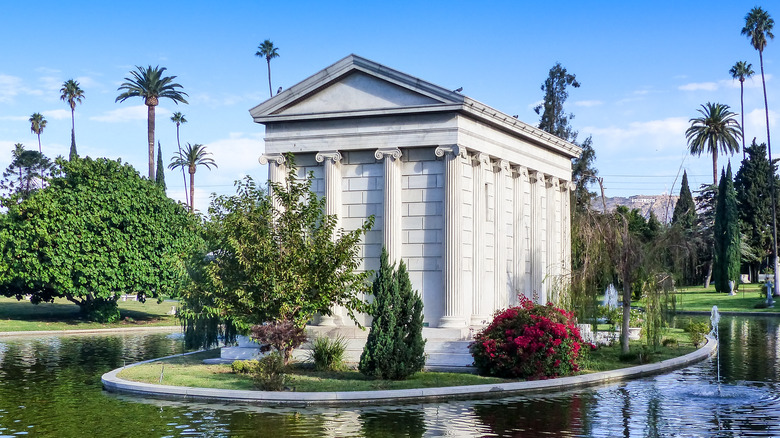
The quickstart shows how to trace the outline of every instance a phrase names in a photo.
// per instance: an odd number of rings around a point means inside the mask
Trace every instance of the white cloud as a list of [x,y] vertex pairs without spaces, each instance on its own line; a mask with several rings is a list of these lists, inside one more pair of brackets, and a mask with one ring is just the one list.
[[708,91],[716,91],[718,88],[718,83],[714,82],[702,82],[698,83],[690,83],[679,86],[678,89],[684,91],[697,91],[701,90]]
[[679,149],[681,144],[685,142],[685,131],[689,125],[689,119],[681,117],[674,117],[665,119],[636,122],[632,122],[624,127],[611,126],[606,128],[592,127],[586,127],[580,132],[592,134],[594,138],[594,143],[611,151],[635,151],[640,147],[645,153],[652,150],[659,151],[670,149]]
[[215,141],[206,144],[207,150],[213,154],[212,156],[219,167],[220,174],[227,175],[231,182],[242,175],[255,173],[260,166],[257,160],[263,153],[264,149],[264,145],[261,134],[230,133],[228,138]]
[[48,110],[41,113],[46,119],[52,119],[56,120],[69,119],[71,118],[71,111],[67,109],[56,109],[52,110]]
[[[102,115],[90,117],[90,120],[101,122],[118,123],[139,120],[147,120],[148,110],[146,105],[141,104],[133,106],[120,108],[106,112]],[[155,111],[157,118],[164,117],[172,113],[165,108],[158,106]]]
[[13,121],[28,121],[30,117],[26,116],[0,116],[0,120]]
[[8,103],[12,101],[14,97],[18,95],[23,88],[22,85],[22,79],[18,77],[7,75],[0,74],[0,102]]
[[584,100],[582,101],[575,101],[574,104],[575,106],[584,107],[592,107],[601,105],[605,102],[598,100]]

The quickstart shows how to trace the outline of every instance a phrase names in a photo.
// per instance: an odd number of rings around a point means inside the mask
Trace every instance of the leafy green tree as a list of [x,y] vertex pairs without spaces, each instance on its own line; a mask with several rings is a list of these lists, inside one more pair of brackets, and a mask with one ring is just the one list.
[[595,198],[596,194],[590,191],[588,187],[597,179],[598,171],[594,165],[596,155],[592,145],[592,137],[590,136],[579,146],[583,149],[581,155],[577,158],[572,159],[572,180],[575,186],[572,196],[573,200],[572,205],[572,210],[581,212],[590,207],[591,201]]
[[696,218],[696,208],[690,188],[687,175],[687,171],[684,171],[678,200],[675,206],[672,218],[671,224],[679,226],[684,230],[690,230],[693,228]]
[[124,91],[116,98],[115,102],[122,102],[131,97],[143,97],[144,103],[148,108],[147,121],[149,179],[153,180],[155,176],[154,144],[155,136],[155,108],[159,103],[159,98],[167,98],[178,104],[179,102],[187,104],[185,97],[187,93],[179,90],[183,86],[173,81],[177,76],[163,76],[166,68],[148,66],[147,68],[136,66],[137,71],[130,71],[131,76],[125,78],[125,82],[121,84],[117,91]]
[[773,248],[772,242],[771,187],[769,176],[777,174],[777,165],[770,167],[765,143],[757,144],[754,139],[752,143],[746,150],[747,158],[743,160],[739,169],[736,173],[734,185],[737,193],[738,210],[741,229],[745,242],[756,252],[757,259],[749,261],[750,266],[751,278],[756,278],[761,262],[772,254]]
[[183,261],[193,250],[198,243],[192,218],[181,206],[170,199],[151,181],[142,179],[132,166],[103,158],[95,159],[86,158],[69,161],[59,159],[49,186],[36,192],[22,203],[9,205],[0,230],[0,295],[21,299],[29,293],[32,303],[49,302],[58,297],[62,297],[80,306],[82,312],[87,318],[104,322],[115,321],[119,316],[116,302],[121,293],[136,293],[140,300],[176,292],[182,283]]
[[62,101],[67,101],[71,110],[72,120],[71,143],[70,158],[77,156],[76,152],[75,133],[75,108],[77,103],[81,103],[84,98],[84,92],[80,87],[79,82],[72,79],[69,79],[63,83],[63,85],[60,91],[61,95],[60,97]]
[[[695,235],[701,249],[699,260],[703,275],[705,288],[709,287],[711,281],[713,269],[714,245],[714,222],[718,192],[718,186],[703,184],[697,192],[696,203],[698,209],[697,218],[695,226]],[[702,268],[706,265],[706,269]]]
[[[741,34],[747,36],[750,40],[752,47],[758,51],[759,55],[765,110],[767,137],[767,145],[769,160],[772,161],[772,155],[767,94],[763,58],[763,51],[767,44],[767,38],[774,39],[773,31],[774,21],[767,12],[760,7],[755,7],[745,16],[745,25],[741,31]],[[777,199],[775,180],[774,174],[769,176],[770,182],[773,186],[771,191],[773,251],[774,259],[773,263],[774,277],[775,295],[780,294],[780,270],[778,266],[777,231],[776,218],[776,197]]]
[[37,113],[32,114],[29,120],[31,123],[31,132],[37,135],[38,139],[39,147],[39,152],[43,153],[42,152],[40,136],[47,124],[46,120],[41,114],[36,112]]
[[690,154],[699,156],[704,152],[712,154],[713,160],[713,185],[717,185],[717,163],[718,151],[721,150],[725,153],[734,153],[740,150],[738,139],[742,137],[740,125],[734,118],[735,114],[729,110],[729,105],[709,102],[705,105],[701,105],[702,109],[697,110],[703,116],[690,119],[691,126],[687,129],[685,134],[687,139]]
[[733,79],[739,80],[741,93],[740,92],[742,140],[743,158],[746,158],[745,145],[744,122],[744,83],[746,79],[751,77],[755,73],[752,69],[752,64],[748,63],[745,61],[738,61],[729,71]]
[[16,202],[26,199],[36,190],[43,187],[45,178],[49,176],[52,166],[51,161],[40,152],[31,150],[25,150],[22,144],[18,143],[14,145],[12,153],[13,158],[9,166],[3,173],[3,179],[0,183],[0,187],[5,191],[7,196]]
[[535,107],[534,110],[537,114],[541,114],[539,128],[560,138],[566,141],[576,141],[577,132],[573,130],[569,123],[574,116],[564,112],[563,106],[568,96],[568,91],[565,89],[569,86],[577,88],[581,85],[576,79],[575,75],[567,73],[566,68],[562,67],[560,63],[557,63],[550,69],[548,77],[542,85],[541,89],[545,94],[543,103]]
[[164,171],[164,166],[160,142],[158,141],[157,161],[155,182],[165,191],[167,187],[166,187]]
[[207,152],[204,145],[200,144],[191,145],[188,142],[183,151],[174,156],[168,167],[172,170],[180,167],[182,168],[187,167],[190,177],[190,183],[189,187],[190,191],[190,213],[194,213],[194,177],[198,166],[203,166],[209,169],[217,166],[213,159],[207,156],[212,154]]
[[738,285],[741,261],[741,248],[736,193],[733,183],[730,163],[719,185],[714,225],[714,250],[713,273],[716,292],[730,292],[729,281],[733,281],[735,285]]
[[208,321],[220,320],[246,333],[254,325],[288,321],[300,329],[317,314],[329,315],[333,305],[343,306],[354,321],[354,312],[363,312],[367,308],[361,297],[367,291],[370,272],[355,272],[360,263],[358,244],[373,224],[372,216],[359,228],[353,231],[336,230],[337,216],[325,214],[325,199],[312,191],[313,174],[302,181],[298,179],[293,155],[286,155],[290,169],[283,184],[270,182],[271,196],[249,177],[237,183],[237,195],[219,196],[212,201],[206,226],[208,246],[206,264],[193,268],[198,280],[184,297],[185,306],[181,314],[185,328],[197,324],[209,328]]
[[269,93],[272,98],[273,96],[271,81],[271,74],[270,63],[271,59],[279,57],[278,48],[274,46],[272,42],[268,39],[265,39],[258,47],[258,51],[256,52],[256,56],[266,59],[268,68],[268,73]]
[[[180,141],[180,125],[188,122],[181,112],[174,112],[170,120],[176,124],[177,143],[178,149],[178,153],[181,154],[182,152]],[[185,169],[183,166],[181,167],[184,186],[185,200],[186,204],[189,205],[189,194],[187,188],[187,183],[186,178]]]
[[397,270],[389,264],[387,251],[383,248],[380,258],[380,270],[372,286],[374,301],[371,306],[372,326],[359,363],[359,371],[368,377],[396,380],[403,380],[423,369],[425,362],[425,341],[422,336],[423,320],[422,310],[423,306],[422,300],[412,287],[405,264],[402,260]]

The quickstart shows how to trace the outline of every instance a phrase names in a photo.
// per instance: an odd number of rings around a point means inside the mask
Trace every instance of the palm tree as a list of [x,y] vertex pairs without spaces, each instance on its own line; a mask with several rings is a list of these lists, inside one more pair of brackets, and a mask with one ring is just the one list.
[[704,151],[713,155],[713,184],[717,186],[717,158],[719,148],[725,153],[734,153],[740,150],[738,139],[742,136],[739,123],[734,119],[735,113],[731,112],[728,105],[709,102],[705,105],[701,105],[702,109],[697,110],[702,114],[702,117],[690,119],[691,127],[687,129],[685,134],[688,141],[690,154],[700,156]]
[[36,134],[38,138],[39,148],[39,152],[43,153],[42,152],[41,145],[40,136],[44,128],[46,127],[47,123],[46,119],[39,113],[36,112],[31,116],[29,120],[31,123],[31,131]]
[[161,97],[168,98],[178,105],[178,102],[188,103],[184,97],[188,94],[176,89],[183,87],[179,84],[172,81],[177,76],[162,76],[166,68],[157,66],[144,68],[136,66],[137,71],[131,71],[131,77],[126,77],[124,83],[119,86],[118,91],[125,90],[114,101],[121,102],[131,97],[144,97],[144,103],[148,108],[148,147],[149,179],[153,180],[155,176],[154,146],[155,124],[155,108],[158,104]]
[[258,46],[258,50],[255,55],[266,59],[268,67],[268,72],[269,92],[272,98],[273,96],[271,81],[271,76],[270,61],[274,58],[279,57],[278,48],[274,46],[270,40],[266,39],[265,41]]
[[[767,44],[767,38],[772,39],[775,37],[772,33],[774,22],[767,12],[760,7],[754,7],[745,17],[745,25],[741,31],[741,34],[747,36],[750,40],[751,44],[759,53],[760,66],[765,107],[766,124],[767,134],[767,147],[770,164],[772,161],[772,157],[767,96],[763,60],[763,51]],[[777,295],[780,291],[780,273],[778,267],[778,259],[776,213],[775,174],[774,176],[773,166],[770,166],[770,175],[772,212],[774,263],[774,291],[773,295]]]
[[73,151],[75,148],[75,115],[74,115],[76,104],[81,103],[84,98],[84,91],[79,87],[79,82],[72,79],[63,82],[63,86],[60,91],[61,93],[60,100],[67,101],[71,109],[72,117],[72,125],[71,148]]
[[200,144],[191,145],[190,143],[187,143],[183,151],[179,151],[172,159],[168,167],[172,170],[179,167],[183,168],[187,167],[190,177],[190,184],[189,188],[190,192],[190,212],[194,214],[194,178],[197,166],[203,165],[210,170],[212,165],[215,169],[217,166],[212,158],[207,156],[212,154],[206,151],[204,145]]
[[[174,112],[170,120],[176,124],[177,140],[179,154],[181,154],[181,149],[179,133],[179,129],[180,125],[186,123],[187,121],[183,114],[180,112]],[[189,198],[187,189],[187,185],[185,171],[184,167],[182,165],[181,169],[184,183],[185,201],[189,206]]]
[[752,69],[752,64],[748,63],[745,61],[738,61],[729,71],[733,79],[739,80],[740,84],[741,93],[740,97],[741,109],[742,144],[743,154],[743,159],[746,159],[745,150],[744,119],[744,83],[746,79],[751,77],[755,73]]

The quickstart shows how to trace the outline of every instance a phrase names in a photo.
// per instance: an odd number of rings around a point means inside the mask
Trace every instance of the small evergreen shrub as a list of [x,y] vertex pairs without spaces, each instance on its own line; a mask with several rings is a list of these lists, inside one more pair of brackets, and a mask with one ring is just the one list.
[[678,340],[673,338],[664,338],[662,342],[663,347],[674,348],[678,348],[679,344]]
[[273,351],[260,359],[256,368],[250,370],[255,387],[262,390],[269,391],[279,391],[283,390],[286,383],[287,377],[285,373],[286,366],[282,354],[277,351]]
[[250,374],[254,372],[259,366],[259,361],[254,359],[250,360],[237,360],[232,362],[231,367],[233,373],[238,374]]
[[705,342],[705,337],[710,331],[710,327],[708,323],[703,321],[697,322],[690,321],[687,325],[684,330],[689,334],[690,339],[694,346],[698,348],[701,344]]
[[370,310],[373,320],[370,332],[359,363],[359,371],[368,377],[392,380],[402,380],[422,370],[425,364],[425,341],[422,336],[423,320],[423,303],[418,293],[413,290],[405,264],[401,261],[397,271],[388,262],[388,255],[383,247],[380,259],[380,270],[372,286],[372,292],[375,298]]
[[490,324],[476,335],[469,347],[474,360],[474,365],[480,374],[508,378],[540,379],[568,375],[579,371],[583,347],[594,348],[596,347],[582,340],[573,313],[557,308],[550,304],[544,306],[535,304],[525,297],[520,297],[520,305],[497,312]]
[[342,371],[346,369],[346,366],[344,358],[347,347],[347,340],[340,335],[332,339],[327,337],[316,337],[312,343],[309,355],[309,360],[314,363],[314,368],[319,371]]

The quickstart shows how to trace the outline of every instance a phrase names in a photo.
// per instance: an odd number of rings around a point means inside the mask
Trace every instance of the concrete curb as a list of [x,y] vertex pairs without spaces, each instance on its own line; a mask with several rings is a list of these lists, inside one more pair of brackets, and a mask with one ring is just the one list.
[[20,331],[0,332],[0,337],[13,337],[36,336],[61,335],[69,335],[114,333],[129,332],[156,331],[172,331],[181,330],[181,326],[149,326],[147,327],[135,327],[117,328],[95,329],[54,330],[46,331]]
[[457,399],[481,399],[505,397],[527,393],[561,391],[609,383],[661,373],[681,368],[704,360],[712,355],[717,349],[717,344],[713,338],[708,337],[707,342],[703,347],[689,354],[657,363],[609,371],[554,379],[482,385],[375,391],[329,392],[278,392],[200,388],[159,385],[128,381],[117,377],[120,371],[137,365],[156,361],[161,359],[153,359],[110,371],[102,376],[103,387],[107,391],[167,399],[241,402],[260,405],[305,407],[310,406],[349,406],[432,402]]

